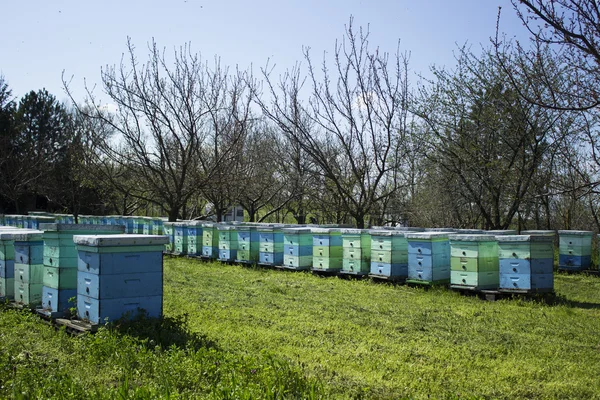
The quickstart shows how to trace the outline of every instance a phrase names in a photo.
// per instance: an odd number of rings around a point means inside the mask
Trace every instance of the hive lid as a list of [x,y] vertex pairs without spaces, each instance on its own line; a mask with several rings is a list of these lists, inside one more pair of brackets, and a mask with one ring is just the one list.
[[341,234],[356,235],[360,235],[366,233],[370,232],[369,231],[365,229],[349,228],[345,228],[340,230]]
[[393,227],[394,230],[406,232],[422,232],[426,230],[424,228],[416,227]]
[[484,230],[478,229],[457,229],[456,232],[458,234],[469,235],[484,234],[485,232]]
[[229,224],[218,224],[217,227],[218,230],[228,231],[232,230],[236,230],[240,227]]
[[448,239],[449,235],[453,234],[455,232],[439,231],[432,231],[428,232],[406,232],[406,237],[409,239],[419,239],[423,240],[436,239]]
[[172,226],[176,223],[174,222],[164,221],[163,224],[165,226]]
[[315,228],[305,227],[290,227],[288,228],[284,228],[281,230],[285,233],[312,233],[312,229],[314,229]]
[[453,228],[425,228],[424,232],[439,232],[448,233],[452,233],[457,231],[457,229]]
[[520,232],[521,235],[540,235],[549,236],[553,236],[557,233],[553,230],[525,230]]
[[373,229],[368,231],[371,236],[383,236],[388,237],[390,236],[405,237],[408,232],[406,231],[393,230],[383,229]]
[[500,235],[517,235],[517,231],[515,230],[491,230],[487,231],[483,231],[483,233],[497,236]]
[[43,236],[44,232],[39,230],[28,230],[30,231],[19,232],[13,233],[13,237],[15,241],[39,241],[43,240]]
[[554,239],[552,236],[534,235],[498,235],[495,239],[499,242],[542,242],[553,243]]
[[570,230],[559,230],[558,233],[559,235],[563,235],[582,236],[592,236],[594,232],[590,231],[586,231]]
[[125,234],[116,234],[114,235],[75,235],[73,238],[74,243],[81,246],[103,247],[110,246],[133,246],[156,245],[161,245],[169,243],[169,237],[162,235],[147,235]]
[[124,227],[120,225],[101,225],[79,224],[48,223],[43,223],[39,225],[39,230],[47,232],[54,232],[52,231],[63,232],[65,231],[70,232],[96,232],[100,233],[109,232],[113,232],[124,233]]
[[0,230],[0,240],[15,240],[15,236],[17,235],[21,235],[26,234],[32,232],[41,232],[43,235],[43,232],[35,230],[19,228],[12,228],[10,229],[4,229]]
[[459,241],[480,242],[495,242],[496,240],[495,236],[491,235],[481,234],[449,234],[449,239],[453,241]]

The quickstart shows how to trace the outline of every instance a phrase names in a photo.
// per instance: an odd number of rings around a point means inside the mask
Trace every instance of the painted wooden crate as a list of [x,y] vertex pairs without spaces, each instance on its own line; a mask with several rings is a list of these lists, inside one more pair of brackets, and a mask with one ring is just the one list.
[[238,238],[237,229],[239,225],[229,224],[220,224],[217,226],[218,238],[218,260],[225,262],[232,262],[237,259],[238,243]]
[[217,226],[218,228],[219,223],[205,222],[202,225],[202,257],[205,258],[214,260],[218,258],[219,252],[219,236]]
[[343,252],[341,232],[341,228],[324,228],[319,227],[315,228],[312,228],[313,238],[312,271],[333,272],[339,272],[342,268],[342,260]]
[[62,313],[72,306],[68,300],[76,296],[78,255],[73,239],[74,235],[105,234],[122,234],[124,230],[123,226],[112,225],[74,224],[54,224],[40,224],[40,230],[44,231],[44,242],[43,259],[44,269],[43,274],[42,309],[53,312]]
[[96,324],[117,320],[122,317],[135,317],[141,308],[151,317],[160,317],[162,313],[163,281],[163,249],[168,240],[166,236],[152,235],[122,235],[76,235],[73,239],[78,249],[77,300],[77,309],[78,317]]
[[262,226],[257,228],[259,244],[259,264],[274,266],[281,266],[284,262],[284,239],[283,228],[289,226],[281,224],[277,224],[270,226]]
[[369,231],[371,239],[371,254],[370,275],[388,279],[406,279],[408,275],[408,245],[406,237],[407,231],[379,229]]
[[289,269],[300,270],[307,270],[312,268],[313,262],[313,258],[312,254],[313,248],[313,237],[312,228],[306,227],[290,227],[288,228],[282,228],[284,245],[283,250],[284,253],[282,266]]
[[451,269],[450,285],[478,289],[497,289],[499,286],[499,269],[498,246],[495,236],[483,234],[453,234],[449,236],[450,243]]
[[370,272],[371,252],[371,237],[368,230],[360,229],[341,229],[342,243],[342,268],[340,272],[342,273],[358,275],[365,275]]
[[163,235],[167,237],[168,241],[165,245],[165,252],[170,253],[174,252],[174,222],[170,222],[166,221],[167,222],[163,222]]
[[162,235],[164,234],[163,229],[163,225],[166,220],[161,218],[154,218],[152,222],[152,234],[155,235]]
[[408,244],[408,280],[416,282],[431,284],[446,283],[450,283],[450,255],[449,232],[430,231],[428,232],[410,232],[406,233]]
[[187,230],[185,238],[187,254],[191,256],[197,256],[201,255],[202,251],[202,221],[189,221],[186,225],[186,230]]
[[182,221],[180,222],[175,222],[173,225],[173,253],[176,254],[183,255],[187,254],[187,231],[188,233],[187,226],[190,221]]
[[258,263],[259,259],[259,253],[260,247],[258,227],[256,226],[242,225],[237,228],[237,241],[238,245],[236,261],[243,263],[250,264]]
[[41,304],[42,298],[43,276],[44,269],[43,262],[43,232],[34,230],[24,232],[14,233],[15,265],[14,295],[15,302],[29,306],[33,306]]
[[12,300],[14,299],[15,278],[14,257],[14,239],[13,232],[17,231],[15,227],[9,227],[0,231],[0,297]]
[[593,232],[588,231],[558,230],[559,240],[559,264],[558,268],[564,270],[583,270],[591,268],[591,253]]
[[508,236],[497,236],[499,251],[499,285],[500,289],[510,290],[553,291],[554,283],[553,265],[554,261],[554,236],[534,235],[506,235]]

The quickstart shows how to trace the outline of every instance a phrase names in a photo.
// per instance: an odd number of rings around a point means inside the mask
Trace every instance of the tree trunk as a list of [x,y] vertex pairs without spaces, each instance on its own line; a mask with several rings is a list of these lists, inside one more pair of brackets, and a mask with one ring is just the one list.
[[168,218],[169,222],[176,222],[179,214],[179,207],[173,207],[169,210],[168,214]]

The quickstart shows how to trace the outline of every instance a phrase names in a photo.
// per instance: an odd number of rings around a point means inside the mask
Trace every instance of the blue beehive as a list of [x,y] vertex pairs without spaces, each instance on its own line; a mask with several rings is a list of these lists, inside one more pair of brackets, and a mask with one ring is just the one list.
[[187,229],[187,225],[189,221],[182,221],[173,223],[173,250],[174,254],[184,255],[187,254],[187,235],[188,231]]
[[241,263],[252,264],[258,263],[259,259],[259,250],[260,244],[259,239],[258,226],[246,225],[237,226],[237,237],[238,247],[236,261]]
[[14,296],[15,302],[29,306],[40,305],[42,300],[43,276],[44,269],[43,260],[43,231],[30,230],[32,231],[19,232],[13,233],[14,243],[14,254],[15,260],[14,267],[15,271],[14,288]]
[[77,250],[73,240],[73,235],[84,234],[123,234],[123,226],[68,224],[41,224],[39,229],[44,231],[44,255],[43,259],[44,269],[41,310],[48,313],[55,313],[59,315],[65,312],[70,308],[69,300],[77,295],[77,269],[78,261]]
[[144,310],[149,317],[160,317],[162,313],[163,291],[163,249],[168,240],[166,236],[150,235],[76,235],[73,239],[77,246],[78,255],[77,292],[77,316],[96,324],[117,320],[122,317],[135,317],[139,310]]
[[312,248],[313,242],[313,235],[310,227],[298,227],[294,228],[282,228],[284,244],[283,252],[284,250],[283,262],[282,267],[295,270],[304,270],[311,269],[313,264]]
[[191,256],[200,256],[202,252],[202,221],[189,221],[186,225],[187,232],[185,237],[186,243],[187,254]]
[[340,228],[327,228],[318,227],[312,228],[313,238],[313,246],[312,257],[313,263],[312,270],[314,271],[329,272],[337,272],[342,269],[343,261],[343,243]]
[[288,225],[276,224],[268,226],[262,226],[258,228],[257,227],[259,244],[259,264],[271,266],[280,266],[284,264],[283,239],[283,233],[282,229]]
[[591,253],[593,232],[588,231],[558,230],[559,238],[559,264],[558,268],[564,270],[583,270],[591,268]]
[[553,236],[545,235],[509,235],[505,236],[497,236],[499,248],[500,272],[500,289],[505,290],[548,291],[553,290],[554,278],[553,270],[554,256],[554,247]]
[[369,230],[371,238],[371,252],[370,275],[379,278],[396,280],[408,278],[408,244],[405,231],[383,229]]
[[432,231],[428,232],[408,232],[406,235],[408,242],[408,280],[418,283],[434,284],[441,283],[448,283],[450,280],[450,257],[449,232]]

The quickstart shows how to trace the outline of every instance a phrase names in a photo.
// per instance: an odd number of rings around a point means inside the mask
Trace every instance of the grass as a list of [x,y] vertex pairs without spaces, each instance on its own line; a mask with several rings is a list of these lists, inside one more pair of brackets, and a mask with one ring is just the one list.
[[35,316],[7,308],[0,308],[0,398],[406,398],[600,398],[600,277],[558,274],[555,281],[558,295],[555,305],[517,299],[487,302],[443,289],[426,289],[333,278],[322,278],[306,273],[296,273],[203,262],[181,258],[165,258],[165,319],[122,323],[94,334],[75,338],[42,323]]

